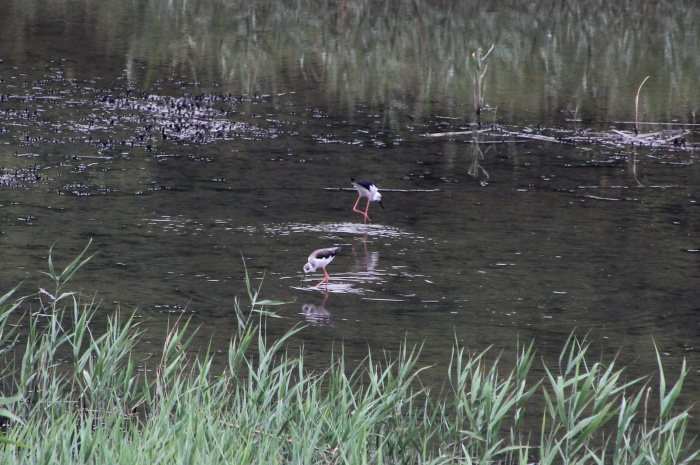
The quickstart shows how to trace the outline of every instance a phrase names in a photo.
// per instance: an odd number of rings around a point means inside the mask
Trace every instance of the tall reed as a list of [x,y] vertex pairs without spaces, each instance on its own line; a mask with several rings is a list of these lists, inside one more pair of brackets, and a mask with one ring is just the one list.
[[486,59],[494,49],[495,44],[492,44],[488,51],[484,54],[481,47],[471,54],[470,60],[472,71],[472,76],[474,88],[474,111],[477,116],[480,115],[484,107],[484,78],[488,69],[488,65],[484,63]]

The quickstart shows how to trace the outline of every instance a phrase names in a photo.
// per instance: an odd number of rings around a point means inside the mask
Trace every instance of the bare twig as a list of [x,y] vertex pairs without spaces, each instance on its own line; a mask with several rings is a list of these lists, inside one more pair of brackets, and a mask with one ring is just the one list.
[[637,93],[635,97],[635,124],[634,128],[635,134],[636,136],[638,133],[638,105],[639,97],[641,90],[641,89],[644,84],[649,78],[651,76],[647,76],[642,82],[639,87]]

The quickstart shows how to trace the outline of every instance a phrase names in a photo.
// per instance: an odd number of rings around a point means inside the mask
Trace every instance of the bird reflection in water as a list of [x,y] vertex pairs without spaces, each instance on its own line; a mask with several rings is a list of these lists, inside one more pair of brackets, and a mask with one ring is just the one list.
[[379,251],[373,251],[369,252],[367,246],[367,232],[356,243],[361,243],[361,247],[359,244],[353,244],[352,249],[352,254],[354,259],[354,263],[352,268],[352,272],[363,277],[364,279],[369,280],[377,279],[378,274],[376,270],[379,260]]
[[302,305],[302,310],[301,314],[303,314],[308,322],[315,325],[329,325],[333,324],[333,316],[325,307],[329,293],[326,289],[324,293],[324,300],[319,304],[307,302]]

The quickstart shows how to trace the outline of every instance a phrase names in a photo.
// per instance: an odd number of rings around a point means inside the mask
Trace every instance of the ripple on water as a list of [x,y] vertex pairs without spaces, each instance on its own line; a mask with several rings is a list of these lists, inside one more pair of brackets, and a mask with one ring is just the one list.
[[337,282],[343,280],[347,281],[348,277],[334,274],[333,281],[326,286],[325,284],[318,287],[312,284],[304,287],[298,286],[291,286],[291,288],[296,290],[316,292],[334,293],[357,294],[364,294],[367,290],[360,288],[355,288],[352,283],[344,282]]
[[154,218],[143,218],[141,223],[148,226],[148,227],[160,229],[164,232],[174,232],[179,235],[195,235],[204,229],[202,224],[190,218],[180,215],[173,216],[168,215],[164,215]]
[[358,223],[345,222],[335,223],[317,223],[315,224],[301,223],[268,224],[245,226],[239,227],[238,230],[249,234],[261,234],[269,236],[286,235],[311,232],[315,233],[338,234],[364,235],[370,237],[393,238],[409,239],[414,237],[414,240],[424,242],[426,238],[418,236],[397,227],[375,224],[366,225]]

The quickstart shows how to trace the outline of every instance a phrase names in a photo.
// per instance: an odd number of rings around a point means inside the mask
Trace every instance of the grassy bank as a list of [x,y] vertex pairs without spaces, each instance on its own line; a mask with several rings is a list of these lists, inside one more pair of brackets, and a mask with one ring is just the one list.
[[[3,366],[1,414],[5,419],[0,456],[1,463],[120,463],[124,464],[233,463],[496,463],[618,463],[691,463],[700,453],[685,433],[690,412],[674,405],[688,372],[684,365],[675,383],[668,383],[658,354],[659,375],[652,379],[626,379],[621,368],[588,359],[587,344],[572,337],[565,343],[557,368],[545,367],[546,377],[536,380],[530,372],[536,357],[531,345],[521,346],[513,366],[486,361],[485,353],[471,354],[455,344],[443,392],[432,392],[421,386],[420,348],[401,347],[393,359],[369,357],[358,366],[347,366],[342,352],[333,356],[324,372],[306,370],[303,355],[287,343],[300,328],[292,329],[281,340],[267,340],[263,327],[275,302],[261,301],[247,281],[248,305],[237,299],[233,315],[240,322],[227,352],[227,370],[213,372],[211,352],[190,353],[189,338],[193,332],[185,321],[173,324],[159,359],[146,362],[132,358],[140,331],[133,318],[115,314],[103,334],[96,334],[89,323],[99,309],[93,299],[68,290],[70,279],[87,259],[84,252],[59,273],[49,257],[49,276],[55,286],[32,296],[16,297],[13,290],[1,297],[0,346]],[[536,431],[523,423],[526,415],[542,419]],[[532,407],[534,397],[544,398],[544,409]],[[29,300],[42,306],[27,314]]]

